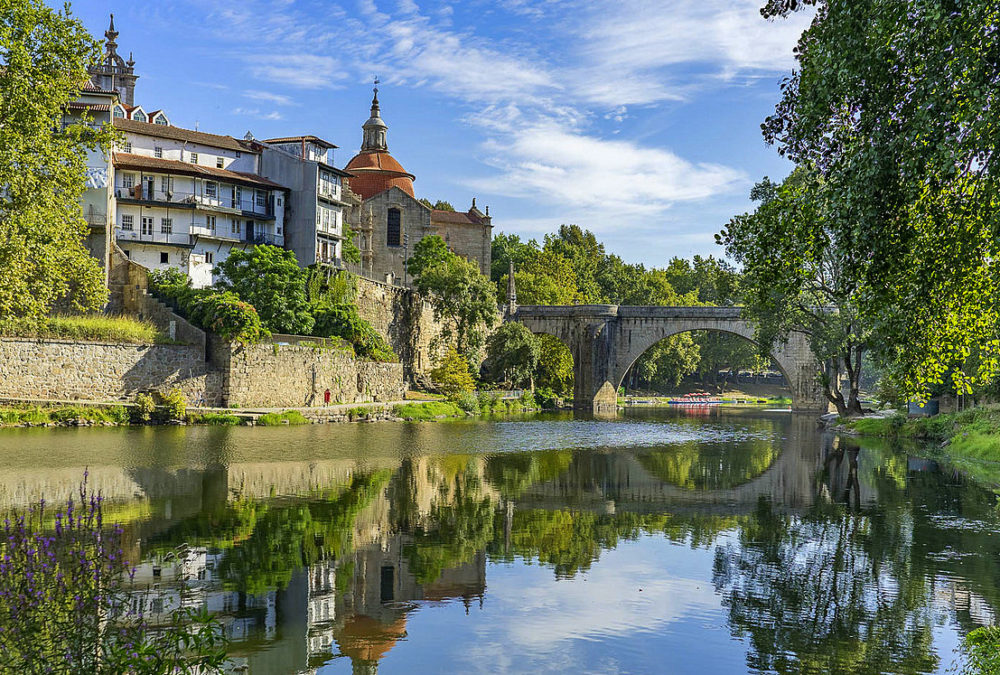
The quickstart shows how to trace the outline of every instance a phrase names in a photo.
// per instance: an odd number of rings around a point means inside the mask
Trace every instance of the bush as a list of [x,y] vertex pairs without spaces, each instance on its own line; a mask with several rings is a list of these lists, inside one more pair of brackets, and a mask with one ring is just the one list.
[[354,305],[344,305],[326,306],[313,308],[315,321],[312,334],[322,337],[339,337],[352,344],[356,355],[363,359],[382,362],[393,362],[399,359],[389,345],[369,322],[361,318]]
[[187,401],[183,392],[179,389],[175,388],[165,395],[161,395],[161,402],[168,419],[173,420],[181,420],[185,419],[187,405]]
[[969,633],[963,641],[962,649],[968,657],[968,661],[963,672],[978,675],[1000,675],[1000,626],[990,626],[976,629]]
[[480,410],[480,405],[479,400],[475,394],[471,392],[458,392],[448,399],[463,411],[469,414],[479,414]]
[[261,319],[253,305],[243,301],[234,293],[208,289],[193,289],[188,278],[175,269],[151,272],[149,276],[150,288],[157,297],[174,307],[176,311],[201,328],[218,334],[225,341],[240,344],[251,344],[260,342],[270,334],[263,326]]
[[152,396],[146,393],[140,393],[135,396],[134,408],[136,419],[140,422],[148,422],[156,407],[155,402]]
[[130,581],[135,569],[125,557],[122,527],[107,527],[103,521],[103,498],[89,491],[84,481],[77,499],[70,498],[65,508],[52,514],[42,501],[27,512],[13,512],[0,523],[0,590],[0,625],[4,633],[0,645],[0,672],[15,672],[128,673],[221,672],[225,657],[225,640],[220,626],[205,614],[182,608],[169,613],[165,624],[152,627],[137,609],[137,590]]
[[551,388],[544,387],[536,389],[534,396],[537,406],[543,409],[554,409],[558,407],[561,398],[551,389]]
[[449,396],[464,392],[472,392],[475,388],[475,381],[469,371],[468,362],[458,352],[454,347],[449,347],[446,355],[438,367],[431,370],[430,374],[433,381],[442,392]]
[[299,411],[292,410],[288,410],[281,413],[269,413],[262,415],[255,423],[259,426],[301,425],[310,424],[310,421],[302,415]]

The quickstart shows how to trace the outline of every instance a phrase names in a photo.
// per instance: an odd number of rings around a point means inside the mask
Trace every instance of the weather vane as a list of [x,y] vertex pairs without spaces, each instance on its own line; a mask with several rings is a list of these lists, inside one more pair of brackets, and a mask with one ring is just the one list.
[[377,74],[374,78],[374,86],[373,88],[375,92],[376,94],[378,90],[378,85],[380,84],[380,80]]

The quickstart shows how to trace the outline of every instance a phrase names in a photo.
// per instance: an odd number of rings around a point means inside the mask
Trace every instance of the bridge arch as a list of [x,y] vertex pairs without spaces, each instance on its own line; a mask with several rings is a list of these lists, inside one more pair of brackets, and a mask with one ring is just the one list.
[[[712,330],[735,334],[753,342],[754,326],[741,317],[740,308],[594,305],[575,306],[519,306],[507,317],[521,323],[534,333],[546,333],[556,336],[569,347],[574,359],[574,407],[608,413],[617,409],[617,391],[629,367],[647,350],[662,339],[678,333],[699,330]],[[793,331],[771,353],[787,379],[793,402],[793,411],[825,412],[828,406],[817,379],[820,368],[810,349],[807,335]]]

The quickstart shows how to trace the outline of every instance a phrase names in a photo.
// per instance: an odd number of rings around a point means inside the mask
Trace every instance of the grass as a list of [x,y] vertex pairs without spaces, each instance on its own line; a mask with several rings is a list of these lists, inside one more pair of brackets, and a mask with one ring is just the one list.
[[241,424],[242,420],[238,416],[225,413],[215,413],[210,412],[198,414],[187,414],[187,423],[214,426],[237,426]]
[[10,319],[0,322],[0,335],[11,337],[46,338],[91,341],[101,341],[139,344],[174,343],[152,323],[127,316],[86,315],[54,316],[33,321]]
[[117,405],[108,407],[74,406],[61,406],[48,408],[38,406],[16,407],[8,407],[0,408],[0,427],[11,426],[40,426],[51,423],[64,424],[77,420],[93,423],[121,425],[128,425],[131,416],[125,406]]
[[416,390],[407,390],[404,394],[404,400],[424,401],[445,400],[445,395]]
[[452,417],[464,415],[463,411],[456,405],[452,403],[444,401],[429,401],[421,403],[408,403],[395,406],[394,411],[397,416],[407,420],[416,421],[430,421],[443,416]]
[[303,425],[310,424],[309,420],[303,416],[301,412],[293,410],[287,410],[281,413],[267,413],[258,418],[256,422],[257,426]]

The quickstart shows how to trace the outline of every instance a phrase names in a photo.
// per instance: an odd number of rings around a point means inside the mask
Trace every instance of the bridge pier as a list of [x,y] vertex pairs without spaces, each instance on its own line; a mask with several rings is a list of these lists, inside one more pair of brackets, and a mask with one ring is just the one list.
[[[696,330],[714,330],[738,335],[752,342],[754,337],[754,326],[742,318],[739,307],[682,307],[595,305],[577,306],[517,306],[508,318],[521,322],[534,333],[546,333],[558,337],[571,351],[574,361],[574,408],[604,415],[617,412],[617,391],[628,370],[643,353],[659,341],[674,334]],[[793,399],[792,411],[822,414],[830,407],[816,379],[820,369],[804,334],[793,332],[771,354],[786,377]]]

